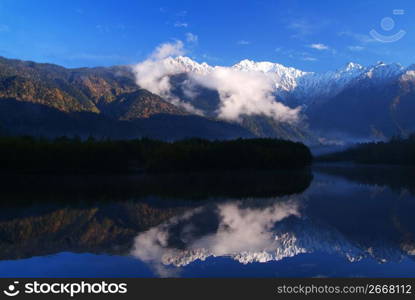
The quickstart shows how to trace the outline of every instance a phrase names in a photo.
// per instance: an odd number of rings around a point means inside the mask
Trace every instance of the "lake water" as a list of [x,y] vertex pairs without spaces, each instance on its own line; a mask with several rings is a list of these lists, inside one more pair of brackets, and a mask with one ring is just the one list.
[[0,276],[7,277],[413,277],[415,273],[415,170],[409,168],[374,166],[370,167],[321,165],[304,172],[249,172],[187,175],[171,174],[147,176],[2,176],[2,183],[0,215]]

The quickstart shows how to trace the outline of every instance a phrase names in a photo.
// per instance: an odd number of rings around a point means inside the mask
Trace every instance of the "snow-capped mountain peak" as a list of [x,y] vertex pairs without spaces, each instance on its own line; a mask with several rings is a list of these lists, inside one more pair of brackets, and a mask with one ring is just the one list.
[[377,62],[375,65],[368,67],[365,73],[365,74],[368,78],[375,79],[386,79],[391,78],[397,76],[403,72],[405,68],[401,65],[397,63],[387,64],[383,62]]
[[233,69],[243,71],[256,71],[266,73],[275,73],[279,75],[298,77],[302,76],[308,73],[291,67],[287,67],[283,65],[276,63],[264,61],[260,62],[256,62],[251,60],[246,59],[232,66]]
[[359,70],[360,71],[364,69],[365,68],[361,65],[357,63],[351,62],[347,63],[342,69],[339,69],[344,72],[348,72],[355,71]]
[[[275,84],[275,93],[279,99],[288,101],[289,98],[294,98],[301,103],[305,104],[316,99],[325,99],[336,95],[351,83],[364,78],[374,79],[382,81],[402,75],[408,70],[399,64],[387,64],[383,62],[378,62],[372,66],[366,67],[354,62],[349,62],[345,66],[334,71],[319,73],[303,71],[292,67],[288,67],[278,63],[264,61],[258,62],[249,59],[245,59],[232,66],[222,68],[229,68],[233,70],[245,72],[258,72],[266,74]],[[167,58],[169,64],[174,65],[184,72],[189,72],[201,75],[205,75],[214,71],[217,66],[211,66],[206,63],[198,63],[188,57],[180,56],[174,58]]]
[[214,68],[204,62],[203,63],[199,63],[186,56],[179,56],[174,58],[170,57],[164,59],[164,63],[172,66],[176,69],[180,70],[183,72],[188,73],[205,74],[210,72]]

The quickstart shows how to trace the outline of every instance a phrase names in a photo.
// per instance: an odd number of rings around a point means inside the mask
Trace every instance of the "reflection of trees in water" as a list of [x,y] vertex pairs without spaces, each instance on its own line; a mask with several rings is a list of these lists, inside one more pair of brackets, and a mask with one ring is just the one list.
[[[413,238],[414,226],[410,227],[406,224],[402,227],[408,220],[402,211],[414,206],[403,203],[402,209],[389,211],[390,207],[381,205],[378,211],[374,207],[368,215],[365,206],[362,214],[350,215],[344,210],[345,200],[341,205],[334,196],[335,190],[332,194],[328,193],[326,198],[317,203],[314,198],[321,195],[308,194],[304,196],[292,196],[276,201],[260,199],[262,201],[236,201],[207,205],[173,218],[138,235],[132,252],[134,256],[147,263],[161,276],[170,276],[178,271],[173,267],[183,267],[197,260],[204,260],[210,257],[226,256],[242,263],[277,261],[303,253],[319,252],[340,255],[352,263],[366,257],[370,257],[380,262],[399,261],[405,256],[415,254],[415,244]],[[333,210],[327,204],[328,215],[315,212],[325,210],[324,203],[340,206],[340,210]],[[343,224],[355,222],[358,228],[351,230]],[[371,191],[366,187],[362,195],[367,196]],[[359,211],[359,207],[351,203],[354,210]],[[400,222],[401,228],[396,227],[395,222]]]
[[[415,210],[414,185],[413,176],[415,169],[407,167],[389,166],[369,166],[340,164],[314,166],[316,182],[322,181],[333,183],[310,189],[307,193],[309,197],[307,213],[316,219],[321,220],[334,227],[341,232],[349,239],[356,241],[360,247],[366,249],[382,261],[381,257],[388,257],[387,253],[400,256],[396,249],[410,255],[415,255],[415,220],[412,215]],[[330,193],[330,189],[337,192]]]
[[106,203],[101,205],[83,204],[71,205],[37,204],[11,207],[0,214],[0,259],[14,259],[51,254],[66,251],[78,252],[109,253],[126,254],[132,245],[132,240],[137,233],[157,225],[182,212],[187,208],[182,206],[172,207],[159,207],[143,202],[126,201],[128,202]]
[[357,165],[349,164],[351,165],[343,164],[322,164],[314,167],[315,170],[330,175],[339,176],[358,183],[365,184],[382,186],[386,186],[398,192],[404,190],[408,190],[413,195],[415,195],[415,167],[390,166],[382,165]]
[[14,203],[18,201],[28,202],[37,201],[44,202],[48,201],[55,202],[61,201],[73,203],[78,200],[83,201],[101,201],[106,200],[113,201],[152,196],[157,196],[182,200],[200,199],[201,200],[213,197],[270,197],[302,193],[308,188],[312,180],[312,172],[307,169],[302,171],[244,171],[185,173],[169,173],[154,175],[121,175],[117,176],[81,175],[46,176],[32,175],[4,175],[0,177],[3,187],[1,193],[3,204]]
[[0,227],[0,257],[7,258],[29,257],[35,255],[43,255],[63,251],[78,251],[119,253],[128,252],[137,233],[155,226],[187,210],[206,204],[206,200],[220,202],[230,198],[263,198],[270,195],[276,196],[303,192],[310,184],[312,176],[310,171],[296,172],[240,172],[169,174],[134,176],[35,176],[26,175],[2,177],[3,187],[1,192]]
[[213,203],[188,212],[183,215],[176,217],[137,236],[132,254],[141,260],[150,264],[160,276],[171,275],[165,266],[172,265],[179,267],[184,266],[198,259],[203,260],[211,256],[229,256],[243,263],[258,261],[264,262],[277,258],[294,255],[302,250],[297,247],[296,252],[286,253],[275,253],[286,241],[276,239],[274,230],[277,223],[291,216],[300,217],[300,201],[291,197],[280,199],[268,199],[240,201],[232,201],[221,203]]
[[[100,180],[94,177],[57,184],[58,180],[39,178],[28,185],[27,192],[23,190],[12,195],[10,186],[1,198],[7,200],[0,211],[0,258],[13,259],[67,251],[118,254],[128,254],[135,244],[135,255],[141,259],[152,263],[156,261],[158,267],[168,264],[186,265],[196,258],[205,258],[210,255],[229,256],[243,263],[276,259],[313,251],[323,251],[342,254],[351,261],[368,256],[380,260],[399,260],[405,255],[415,255],[415,221],[412,216],[415,204],[412,196],[399,194],[387,188],[375,194],[369,182],[379,184],[370,178],[363,182],[342,175],[346,180],[334,176],[324,185],[319,185],[320,175],[316,175],[315,183],[301,195],[311,181],[310,173],[297,174],[283,173],[265,173],[243,173],[189,175],[165,174],[165,178],[110,177]],[[15,201],[26,197],[28,201],[22,202]],[[206,199],[206,201],[188,201],[193,199]],[[29,196],[34,190],[37,197]],[[44,190],[44,186],[51,186],[50,190]],[[355,184],[354,181],[366,184]]]
[[[353,181],[344,180],[337,177],[315,175],[315,184],[302,195],[289,197],[286,201],[276,203],[248,201],[219,204],[214,207],[205,207],[184,218],[177,217],[137,236],[133,255],[150,264],[160,276],[170,275],[171,268],[185,266],[196,260],[203,260],[212,256],[225,256],[230,257],[242,263],[265,262],[272,260],[279,260],[302,253],[319,252],[342,255],[351,262],[360,260],[367,257],[373,258],[379,262],[400,261],[405,257],[415,255],[415,225],[412,213],[415,209],[414,197],[397,191],[401,188],[392,181],[393,190],[381,184],[394,176],[378,176],[379,169],[364,169]],[[330,168],[327,173],[349,178],[335,168]],[[343,172],[351,176],[355,172],[360,172],[360,167]],[[211,220],[210,226],[203,225],[206,219]],[[278,213],[287,213],[277,220]],[[362,182],[355,179],[363,177]],[[384,168],[385,173],[390,168]]]

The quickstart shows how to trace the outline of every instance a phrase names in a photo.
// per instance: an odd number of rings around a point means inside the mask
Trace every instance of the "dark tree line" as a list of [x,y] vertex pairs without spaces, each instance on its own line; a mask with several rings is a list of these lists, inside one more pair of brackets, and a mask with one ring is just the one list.
[[350,161],[358,163],[375,164],[385,164],[408,165],[415,165],[415,134],[411,134],[408,138],[395,137],[387,142],[373,142],[360,144],[347,150],[341,152],[324,155],[317,159],[321,161]]
[[4,171],[53,172],[120,172],[145,170],[146,171],[185,171],[218,170],[261,169],[282,169],[301,168],[311,164],[312,158],[309,149],[301,143],[272,139],[242,139],[227,141],[211,141],[200,139],[190,139],[173,142],[166,142],[148,139],[126,140],[120,141],[71,138],[64,137],[52,140],[39,138],[2,136],[0,140],[0,170]]

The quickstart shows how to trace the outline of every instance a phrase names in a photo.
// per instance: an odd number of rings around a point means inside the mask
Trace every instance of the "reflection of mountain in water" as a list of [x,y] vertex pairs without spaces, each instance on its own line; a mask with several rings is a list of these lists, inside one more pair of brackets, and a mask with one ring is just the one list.
[[[295,199],[290,199],[284,202],[278,202],[270,206],[252,208],[244,207],[242,203],[237,202],[222,204],[210,208],[198,209],[179,218],[175,218],[146,232],[139,235],[136,239],[133,255],[142,260],[156,266],[157,271],[161,269],[161,265],[185,266],[197,260],[204,260],[208,257],[228,256],[242,263],[265,262],[282,259],[304,253],[321,252],[341,255],[351,262],[357,261],[369,256],[381,262],[400,260],[405,255],[414,255],[415,244],[412,240],[395,243],[387,237],[380,240],[369,239],[362,243],[359,239],[354,239],[335,228],[314,220],[301,212],[300,202]],[[215,225],[205,226],[200,226],[216,212]]]
[[322,164],[315,167],[315,170],[324,173],[342,177],[357,183],[382,186],[386,186],[398,192],[404,190],[408,190],[415,196],[415,168],[410,166],[378,165],[357,165],[349,163],[344,164]]
[[44,205],[38,204],[2,210],[0,218],[0,259],[14,259],[51,254],[65,251],[119,254],[127,253],[132,245],[132,240],[137,233],[157,225],[183,211],[185,207],[156,207],[146,203],[137,203],[132,202],[109,203],[102,205]]
[[144,231],[186,211],[208,203],[194,200],[224,201],[229,197],[245,198],[249,196],[258,198],[279,195],[284,195],[303,192],[310,184],[312,177],[309,171],[299,172],[244,172],[146,175],[128,176],[46,176],[22,175],[2,176],[1,180],[3,184],[0,197],[3,201],[0,205],[0,259],[14,259],[55,253],[64,251],[123,254],[127,253],[132,246],[134,237],[140,232]]
[[236,201],[206,206],[172,219],[137,236],[132,254],[138,258],[154,266],[161,275],[168,274],[165,269],[168,265],[179,267],[185,266],[197,260],[204,260],[209,257],[227,256],[242,263],[277,261],[300,254],[318,252],[340,255],[351,262],[372,258],[379,262],[400,261],[406,256],[415,255],[415,225],[411,214],[414,210],[415,204],[412,196],[403,194],[399,195],[388,189],[379,190],[374,186],[356,184],[330,176],[317,175],[313,184],[303,195],[288,197],[277,202],[272,199],[257,201]]
[[[379,262],[397,261],[415,255],[415,221],[412,216],[415,206],[415,198],[409,193],[398,192],[403,186],[388,184],[386,175],[382,185],[372,179],[359,180],[363,173],[353,176],[351,169],[346,177],[331,170],[329,174],[315,173],[313,184],[304,192],[312,176],[286,173],[273,177],[268,173],[264,175],[228,175],[221,179],[212,175],[205,175],[193,178],[168,175],[157,185],[155,177],[145,185],[143,179],[121,177],[102,180],[68,181],[54,189],[42,190],[37,183],[55,185],[55,181],[39,179],[28,185],[27,192],[11,193],[12,188],[3,190],[2,199],[12,199],[0,210],[0,259],[12,259],[43,255],[67,251],[132,255],[154,267],[159,275],[171,276],[168,269],[187,265],[197,260],[203,260],[209,257],[229,257],[241,263],[276,261],[302,254],[317,252],[339,255],[351,262],[372,258]],[[38,186],[38,190],[32,189],[38,197],[30,196],[30,186]],[[232,183],[230,178],[235,178],[234,184],[214,186],[217,182]],[[50,201],[40,203],[42,197]],[[205,199],[205,201],[189,201],[194,199]],[[18,200],[20,204],[10,205]],[[26,197],[28,201],[20,201]]]
[[[203,260],[210,256],[229,256],[241,263],[264,262],[282,259],[304,253],[319,251],[334,253],[340,252],[346,256],[352,261],[360,259],[363,255],[362,251],[355,245],[334,229],[319,226],[301,215],[300,208],[300,202],[295,199],[289,199],[283,202],[271,203],[263,207],[243,207],[243,203],[235,202],[222,204],[212,207],[206,207],[199,209],[161,225],[139,235],[136,240],[133,254],[142,260],[155,264],[159,263],[167,265],[184,266],[198,259]],[[217,222],[209,227],[201,226],[208,218]],[[211,217],[216,214],[215,218]]]
[[64,175],[60,176],[40,175],[0,175],[0,182],[2,182],[2,188],[0,192],[3,200],[0,205],[19,202],[31,202],[36,201],[43,203],[47,201],[55,203],[60,202],[73,203],[77,200],[90,202],[107,200],[114,201],[144,198],[151,196],[155,196],[172,199],[189,200],[204,200],[214,197],[220,198],[270,197],[302,193],[308,188],[312,180],[312,173],[308,169],[297,171],[230,171],[220,172],[141,174],[133,175]]

